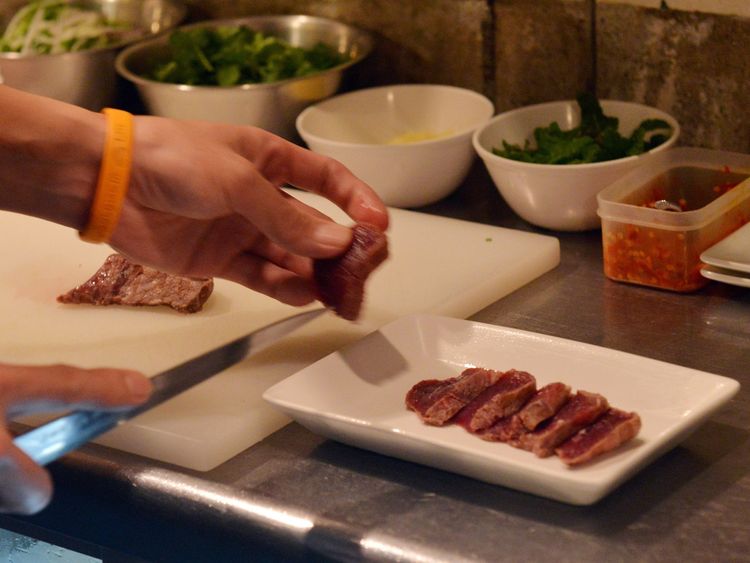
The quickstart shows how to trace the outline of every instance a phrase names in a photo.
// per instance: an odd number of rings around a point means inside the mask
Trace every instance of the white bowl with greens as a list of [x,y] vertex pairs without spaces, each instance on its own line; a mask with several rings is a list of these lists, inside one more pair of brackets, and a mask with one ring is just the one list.
[[116,59],[117,72],[136,86],[149,112],[155,115],[185,119],[195,119],[260,127],[287,138],[295,138],[294,121],[304,108],[336,93],[341,85],[345,72],[368,55],[372,47],[371,35],[353,27],[328,19],[302,15],[285,16],[261,16],[223,20],[212,20],[184,26],[165,36],[135,44],[124,50]]
[[179,24],[185,18],[186,8],[175,0],[39,0],[18,6],[14,10],[7,6],[0,7],[0,81],[12,87],[96,110],[113,103],[116,93],[116,77],[114,62],[117,51],[129,43],[169,30]]
[[628,172],[644,164],[656,153],[667,150],[675,144],[680,134],[680,126],[672,116],[656,108],[636,103],[582,97],[577,100],[556,101],[524,107],[499,114],[478,130],[473,137],[474,148],[484,163],[501,196],[518,215],[531,224],[548,229],[563,231],[581,231],[600,228],[600,220],[597,214],[597,193]]

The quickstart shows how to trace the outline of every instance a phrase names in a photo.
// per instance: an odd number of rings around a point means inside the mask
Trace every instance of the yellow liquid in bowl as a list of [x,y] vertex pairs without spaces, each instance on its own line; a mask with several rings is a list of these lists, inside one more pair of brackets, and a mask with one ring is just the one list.
[[407,144],[437,139],[449,136],[453,133],[449,131],[438,132],[438,133],[427,131],[411,131],[396,136],[385,143],[389,145],[398,145]]

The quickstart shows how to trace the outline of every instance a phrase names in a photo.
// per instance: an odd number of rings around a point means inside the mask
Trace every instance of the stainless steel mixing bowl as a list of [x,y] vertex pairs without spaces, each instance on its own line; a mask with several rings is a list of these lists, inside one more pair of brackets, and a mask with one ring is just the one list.
[[156,65],[169,59],[168,36],[163,36],[134,44],[121,52],[116,59],[117,73],[135,84],[149,112],[154,115],[186,119],[197,119],[261,127],[286,138],[294,138],[296,134],[294,124],[296,117],[304,108],[337,92],[341,84],[344,73],[368,54],[373,46],[371,36],[365,32],[339,22],[317,17],[301,15],[286,16],[262,16],[223,20],[212,20],[182,27],[188,29],[199,27],[237,26],[242,25],[285,40],[295,46],[309,48],[320,42],[330,45],[349,59],[345,63],[316,74],[269,83],[251,84],[230,87],[210,86],[193,86],[160,82],[146,78]]
[[[92,0],[85,3],[102,12],[109,19],[126,25],[130,29],[122,41],[106,47],[76,52],[51,55],[21,55],[17,53],[0,53],[0,81],[14,88],[58,99],[94,110],[98,110],[114,101],[117,75],[114,68],[114,62],[118,51],[129,43],[164,32],[178,25],[185,18],[186,8],[176,0]],[[0,29],[4,29],[11,15],[7,13],[5,21],[0,21]]]

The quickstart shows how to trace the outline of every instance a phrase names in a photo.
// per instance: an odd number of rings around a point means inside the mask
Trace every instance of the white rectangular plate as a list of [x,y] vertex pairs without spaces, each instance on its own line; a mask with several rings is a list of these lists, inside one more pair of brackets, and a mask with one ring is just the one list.
[[[469,476],[480,480],[575,504],[593,504],[664,452],[675,446],[738,391],[740,383],[728,378],[583,343],[503,327],[431,315],[413,315],[399,319],[311,365],[265,391],[264,398],[315,433],[362,448]],[[579,468],[568,468],[556,457],[543,459],[501,443],[485,442],[456,426],[434,427],[423,424],[415,413],[407,410],[404,401],[407,391],[420,380],[453,377],[471,365],[503,370],[514,368],[532,372],[540,386],[555,381],[568,382],[573,388],[602,393],[615,407],[640,413],[643,424],[639,437],[619,449]]]
[[746,288],[750,287],[750,274],[709,265],[701,267],[701,274],[708,279]]
[[716,244],[706,250],[701,254],[700,259],[707,264],[725,269],[740,271],[738,272],[750,273],[750,223],[740,228]]

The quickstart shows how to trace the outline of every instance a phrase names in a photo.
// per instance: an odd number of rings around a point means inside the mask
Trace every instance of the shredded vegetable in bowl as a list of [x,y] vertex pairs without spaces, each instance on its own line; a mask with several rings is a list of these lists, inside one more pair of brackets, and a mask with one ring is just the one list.
[[121,38],[123,27],[107,20],[103,14],[85,5],[58,0],[38,0],[23,7],[13,16],[0,40],[0,51],[24,54],[58,54],[108,46]]

